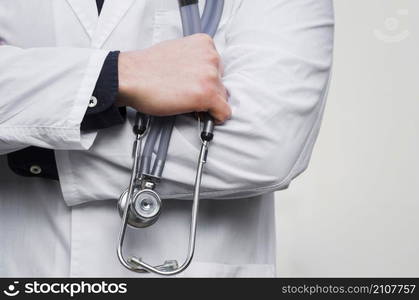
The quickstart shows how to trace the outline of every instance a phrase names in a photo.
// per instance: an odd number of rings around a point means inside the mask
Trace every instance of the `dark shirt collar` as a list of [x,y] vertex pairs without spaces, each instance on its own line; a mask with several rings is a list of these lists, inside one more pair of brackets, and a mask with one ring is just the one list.
[[104,2],[104,0],[96,0],[98,12],[99,16],[100,15]]

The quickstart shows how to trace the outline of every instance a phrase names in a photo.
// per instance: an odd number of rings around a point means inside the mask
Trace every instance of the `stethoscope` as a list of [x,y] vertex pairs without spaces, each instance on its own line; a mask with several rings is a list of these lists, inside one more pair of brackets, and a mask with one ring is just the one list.
[[[194,256],[200,194],[200,188],[203,170],[207,157],[209,145],[214,136],[214,121],[207,113],[203,117],[203,124],[200,137],[201,145],[195,179],[188,251],[186,259],[180,266],[176,260],[169,260],[158,266],[153,266],[145,262],[141,258],[133,257],[125,258],[123,248],[127,225],[137,228],[145,228],[154,224],[159,218],[162,208],[162,201],[155,189],[161,179],[174,124],[176,117],[159,118],[137,113],[133,129],[135,136],[133,151],[133,161],[131,177],[129,187],[121,196],[118,202],[118,210],[123,219],[118,242],[117,253],[120,263],[131,271],[142,273],[154,273],[169,276],[183,272],[190,264]],[[224,0],[207,0],[201,19],[197,0],[178,0],[184,36],[202,32],[214,37],[222,16],[224,5]],[[153,150],[158,140],[159,142],[158,149],[153,162],[152,158]],[[147,140],[143,148],[143,139],[147,134]]]

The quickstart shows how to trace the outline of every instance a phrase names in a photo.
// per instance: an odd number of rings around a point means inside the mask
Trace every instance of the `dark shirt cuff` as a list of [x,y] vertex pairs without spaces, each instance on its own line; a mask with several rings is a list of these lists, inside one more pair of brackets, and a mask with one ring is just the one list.
[[29,147],[18,151],[8,154],[8,164],[11,170],[16,174],[27,177],[37,177],[58,180],[58,172],[55,160],[55,155],[54,151],[50,149],[46,149],[35,147]]
[[118,78],[118,63],[119,51],[115,51],[109,53],[105,61],[98,79],[92,96],[90,100],[89,105],[81,124],[81,131],[89,131],[103,129],[122,124],[125,122],[126,114],[126,108],[117,107],[115,104],[118,92],[119,83]]

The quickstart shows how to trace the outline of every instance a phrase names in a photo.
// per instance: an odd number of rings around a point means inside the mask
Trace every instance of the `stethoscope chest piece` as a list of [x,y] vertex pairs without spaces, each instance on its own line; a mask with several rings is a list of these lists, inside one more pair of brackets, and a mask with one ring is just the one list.
[[[150,189],[143,189],[135,192],[133,196],[132,203],[129,208],[128,215],[128,224],[136,228],[144,228],[153,225],[158,219],[161,213],[162,203],[161,199],[158,194],[154,191]],[[125,209],[128,204],[128,189],[121,196],[118,202],[118,210],[122,218]]]

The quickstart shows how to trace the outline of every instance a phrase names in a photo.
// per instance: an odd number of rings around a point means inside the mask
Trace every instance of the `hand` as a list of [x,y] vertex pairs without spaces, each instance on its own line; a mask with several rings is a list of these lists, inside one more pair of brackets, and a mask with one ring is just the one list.
[[119,88],[118,105],[130,106],[143,113],[158,116],[164,116],[175,115],[193,112],[209,112],[218,124],[227,120],[231,115],[231,109],[227,102],[227,92],[221,81],[222,67],[218,53],[211,38],[204,34],[199,34],[180,39],[163,42],[145,50],[119,53]]

